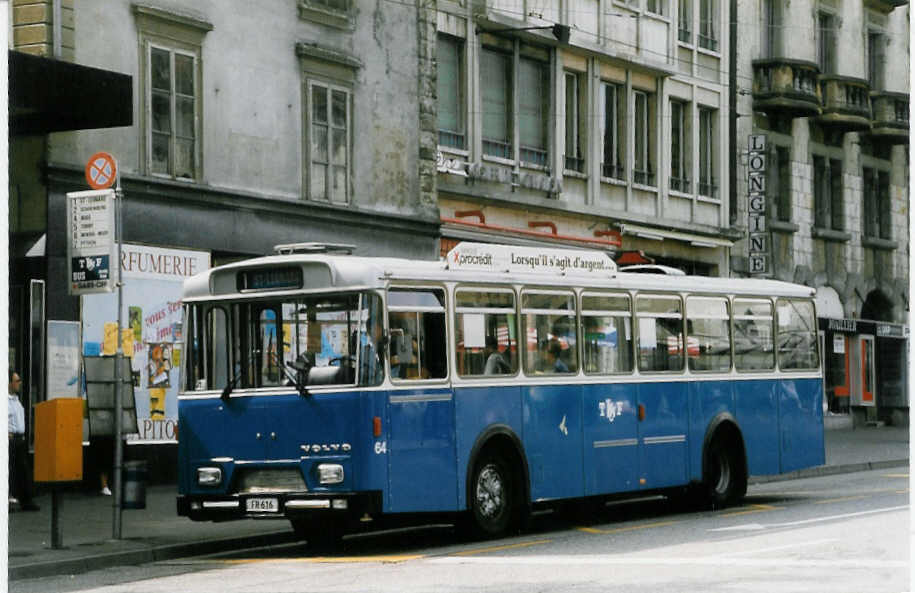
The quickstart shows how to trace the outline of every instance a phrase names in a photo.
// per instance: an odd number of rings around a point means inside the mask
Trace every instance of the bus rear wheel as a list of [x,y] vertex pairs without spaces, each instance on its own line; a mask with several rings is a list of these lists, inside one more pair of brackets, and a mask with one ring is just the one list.
[[504,457],[497,452],[490,451],[483,454],[475,465],[470,489],[471,527],[474,534],[485,537],[497,537],[506,533],[511,525],[517,513],[516,505],[518,485]]
[[731,439],[718,437],[714,439],[708,449],[705,485],[708,499],[713,508],[720,508],[736,504],[742,499],[746,492],[747,484],[747,474],[742,459],[738,453],[739,449]]

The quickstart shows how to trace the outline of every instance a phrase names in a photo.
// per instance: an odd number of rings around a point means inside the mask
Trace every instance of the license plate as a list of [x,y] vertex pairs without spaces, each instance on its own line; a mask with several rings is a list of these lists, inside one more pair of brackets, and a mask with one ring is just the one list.
[[250,498],[246,500],[246,511],[251,512],[270,512],[274,513],[279,512],[278,499],[274,498]]

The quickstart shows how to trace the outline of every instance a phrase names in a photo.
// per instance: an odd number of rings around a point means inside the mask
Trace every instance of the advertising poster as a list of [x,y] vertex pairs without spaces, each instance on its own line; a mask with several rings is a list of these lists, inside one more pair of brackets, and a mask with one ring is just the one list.
[[[121,272],[124,283],[121,322],[121,336],[124,355],[129,358],[135,395],[138,441],[146,443],[175,442],[177,433],[177,395],[179,384],[183,314],[181,306],[182,287],[184,279],[210,268],[209,252],[163,248],[125,243],[122,248]],[[85,356],[116,355],[118,338],[117,291],[109,294],[85,295],[81,297],[83,341],[83,352]]]

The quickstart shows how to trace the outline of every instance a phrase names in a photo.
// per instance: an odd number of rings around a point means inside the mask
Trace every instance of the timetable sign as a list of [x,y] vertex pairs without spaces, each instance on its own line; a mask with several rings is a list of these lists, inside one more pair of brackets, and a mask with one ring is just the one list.
[[115,233],[115,191],[109,189],[67,193],[67,253],[69,294],[74,296],[84,294],[104,292],[111,292],[117,284],[120,266],[115,265],[117,260]]

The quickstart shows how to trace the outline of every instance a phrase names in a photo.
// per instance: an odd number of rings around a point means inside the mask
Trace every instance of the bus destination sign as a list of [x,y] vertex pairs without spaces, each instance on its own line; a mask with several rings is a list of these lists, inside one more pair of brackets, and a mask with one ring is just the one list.
[[303,274],[301,268],[295,267],[283,267],[279,268],[264,268],[239,271],[237,278],[237,287],[238,291],[295,289],[303,288]]

